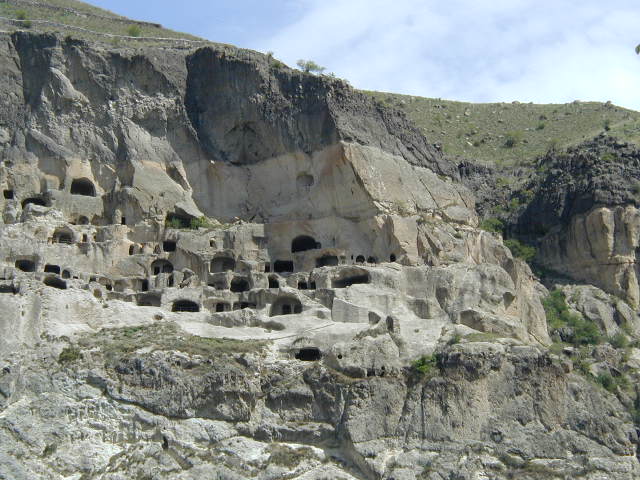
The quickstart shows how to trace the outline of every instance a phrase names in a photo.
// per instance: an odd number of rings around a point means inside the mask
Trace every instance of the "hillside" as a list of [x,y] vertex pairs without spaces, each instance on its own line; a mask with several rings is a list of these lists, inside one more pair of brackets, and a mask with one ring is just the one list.
[[500,103],[471,103],[378,92],[367,92],[384,104],[402,109],[430,141],[440,144],[447,155],[503,165],[526,165],[543,155],[552,147],[562,149],[573,146],[604,132],[628,142],[640,143],[640,113],[607,103],[575,101],[567,104]]
[[76,0],[53,0],[41,1],[19,0],[0,0],[0,29],[7,31],[21,29],[42,32],[55,32],[79,38],[119,45],[133,42],[138,43],[157,43],[154,38],[173,39],[200,43],[207,41],[189,34],[177,32],[164,28],[158,24],[133,20]]

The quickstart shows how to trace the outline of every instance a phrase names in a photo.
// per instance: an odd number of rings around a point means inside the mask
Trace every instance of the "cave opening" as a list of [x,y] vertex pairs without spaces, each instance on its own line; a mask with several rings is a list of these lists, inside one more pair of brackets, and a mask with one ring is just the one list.
[[370,278],[369,274],[365,274],[359,275],[355,275],[342,278],[336,279],[332,281],[332,288],[346,288],[352,285],[359,284],[366,284],[370,283]]
[[35,262],[31,260],[27,259],[20,259],[22,260],[17,260],[15,263],[15,267],[20,270],[24,272],[35,272],[36,268]]
[[61,269],[60,266],[51,264],[46,264],[44,268],[44,272],[46,273],[50,273],[59,275],[61,273]]
[[195,302],[188,300],[179,300],[174,302],[172,308],[172,312],[185,312],[194,313],[200,311],[200,306]]
[[45,277],[44,284],[47,286],[58,289],[65,290],[67,289],[67,285],[65,281],[55,276],[50,276],[46,278]]
[[290,273],[294,271],[294,266],[293,261],[283,260],[278,260],[274,262],[274,271],[277,273]]
[[71,185],[70,192],[73,195],[77,195],[95,197],[96,193],[95,187],[92,181],[86,178],[79,178],[73,180]]
[[298,351],[295,355],[295,359],[302,361],[318,361],[322,358],[322,354],[319,348],[313,347],[306,347],[298,350]]
[[303,235],[295,238],[292,242],[291,248],[291,252],[294,253],[306,251],[321,248],[321,244],[317,242],[313,237]]

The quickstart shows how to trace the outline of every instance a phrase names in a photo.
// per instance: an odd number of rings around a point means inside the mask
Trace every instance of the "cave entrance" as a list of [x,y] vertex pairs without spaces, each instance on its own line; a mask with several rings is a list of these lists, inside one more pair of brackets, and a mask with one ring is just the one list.
[[246,279],[239,277],[235,277],[231,282],[230,288],[231,292],[237,293],[249,291],[250,289],[249,283]]
[[211,265],[210,269],[211,273],[220,273],[228,271],[234,271],[236,266],[236,262],[233,258],[226,256],[221,256],[215,258],[211,260]]
[[177,242],[168,240],[163,242],[163,251],[168,252],[172,252],[176,251],[176,243]]
[[294,266],[293,261],[278,260],[274,262],[274,271],[277,273],[289,273],[294,271]]
[[146,294],[148,295],[143,295],[138,298],[137,306],[155,307],[161,307],[161,299],[159,295],[151,294]]
[[337,256],[331,255],[326,255],[316,259],[316,267],[319,268],[330,266],[338,266],[339,264],[339,260]]
[[151,265],[151,269],[154,275],[158,275],[161,273],[172,273],[174,270],[172,263],[167,260],[162,259],[154,261]]
[[68,244],[73,244],[73,232],[67,229],[63,228],[55,230],[52,239],[53,243]]
[[274,316],[294,314],[298,314],[302,312],[302,303],[297,298],[291,297],[281,297],[274,302],[271,308],[270,312],[270,316]]
[[199,312],[200,308],[198,304],[192,301],[186,300],[180,300],[173,303],[172,310],[174,312],[188,312],[192,313]]
[[298,351],[295,355],[295,359],[302,361],[318,361],[322,358],[322,354],[319,348],[313,347],[306,347],[298,350]]
[[58,289],[65,290],[67,289],[67,285],[65,281],[55,276],[50,276],[46,278],[45,277],[44,284],[47,286]]
[[352,285],[359,284],[366,284],[370,283],[370,278],[368,274],[363,274],[361,275],[355,275],[342,278],[338,279],[332,281],[332,288],[346,288]]
[[22,205],[21,203],[23,209],[27,207],[27,205],[31,204],[40,206],[45,207],[46,207],[46,203],[44,199],[37,197],[31,197],[22,201]]
[[58,274],[58,276],[61,272],[61,270],[60,266],[56,265],[48,264],[44,266],[44,272],[47,273]]
[[292,241],[291,250],[292,253],[300,252],[310,250],[321,248],[321,244],[315,241],[313,237],[303,235],[297,237]]
[[70,192],[73,195],[77,195],[95,197],[96,193],[95,187],[92,181],[86,178],[79,178],[73,180],[71,185]]
[[35,262],[31,260],[27,259],[20,259],[22,260],[17,260],[15,263],[15,267],[20,270],[24,272],[35,272],[36,268]]

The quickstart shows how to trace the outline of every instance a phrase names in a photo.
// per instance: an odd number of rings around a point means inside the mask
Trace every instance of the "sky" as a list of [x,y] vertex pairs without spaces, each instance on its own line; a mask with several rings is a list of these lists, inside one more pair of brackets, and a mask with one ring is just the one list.
[[162,23],[165,27],[217,41],[265,52],[270,51],[292,67],[299,58],[313,60],[357,88],[473,102],[509,102],[562,103],[574,101],[609,101],[640,111],[640,57],[633,51],[640,40],[640,2],[636,0],[268,0],[189,0],[177,1],[88,0],[93,4],[128,17]]

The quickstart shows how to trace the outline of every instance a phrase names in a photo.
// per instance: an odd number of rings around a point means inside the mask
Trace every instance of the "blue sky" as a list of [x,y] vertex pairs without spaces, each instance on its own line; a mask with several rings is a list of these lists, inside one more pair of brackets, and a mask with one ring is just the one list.
[[610,101],[640,111],[640,58],[633,50],[640,41],[640,4],[635,0],[396,0],[216,0],[152,1],[95,0],[89,2],[129,17],[158,22],[171,29],[188,32],[208,39],[266,52],[270,51],[291,66],[298,58],[312,59],[359,88],[475,102],[519,100],[525,102],[556,103],[580,100]]

